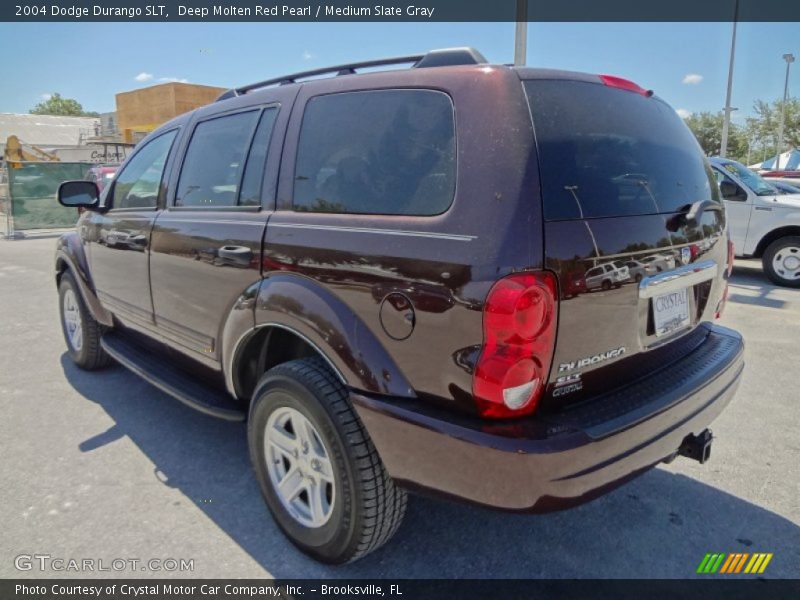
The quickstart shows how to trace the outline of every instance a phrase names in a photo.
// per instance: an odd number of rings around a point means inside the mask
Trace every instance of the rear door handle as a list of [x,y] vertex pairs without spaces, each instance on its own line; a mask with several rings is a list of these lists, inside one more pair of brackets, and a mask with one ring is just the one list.
[[718,272],[717,263],[713,259],[687,265],[651,276],[643,278],[639,285],[639,299],[653,298],[658,295],[677,291],[715,278]]

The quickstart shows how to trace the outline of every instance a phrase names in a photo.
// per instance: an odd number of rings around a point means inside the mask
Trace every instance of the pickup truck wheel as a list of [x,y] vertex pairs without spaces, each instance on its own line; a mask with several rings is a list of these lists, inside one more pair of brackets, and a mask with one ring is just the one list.
[[294,360],[274,367],[263,376],[253,395],[248,426],[248,439],[251,458],[262,493],[278,525],[292,542],[306,553],[323,562],[342,563],[358,559],[383,545],[398,529],[405,512],[407,497],[405,491],[396,486],[386,471],[364,427],[352,407],[345,388],[322,360],[314,358]]
[[61,276],[59,287],[59,310],[64,337],[70,357],[77,366],[86,370],[96,370],[111,364],[111,358],[101,346],[100,339],[104,331],[104,327],[96,321],[88,311],[72,274],[68,271]]
[[787,236],[772,242],[766,249],[762,258],[763,269],[771,281],[777,285],[796,288],[800,286],[800,236]]

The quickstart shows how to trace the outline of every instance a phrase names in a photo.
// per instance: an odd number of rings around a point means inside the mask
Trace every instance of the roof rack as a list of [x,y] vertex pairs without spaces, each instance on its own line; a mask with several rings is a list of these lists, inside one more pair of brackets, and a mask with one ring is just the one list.
[[443,66],[482,64],[488,62],[481,53],[471,47],[432,50],[425,54],[394,57],[346,64],[300,72],[254,83],[228,90],[218,97],[217,101],[223,100],[243,95],[254,90],[275,85],[283,85],[295,83],[302,79],[333,73],[337,76],[355,74],[360,69],[400,64],[411,64],[411,68],[425,68]]

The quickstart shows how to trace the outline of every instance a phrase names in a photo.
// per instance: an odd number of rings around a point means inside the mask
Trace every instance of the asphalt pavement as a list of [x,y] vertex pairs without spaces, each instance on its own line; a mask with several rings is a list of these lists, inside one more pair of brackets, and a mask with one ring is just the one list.
[[[800,578],[800,396],[797,377],[800,364],[800,291],[774,287],[763,275],[758,261],[737,261],[723,323],[744,333],[747,366],[739,393],[712,428],[716,437],[710,462],[703,465],[682,458],[660,466],[614,492],[577,509],[545,515],[513,515],[414,496],[400,532],[387,546],[357,563],[336,568],[318,564],[294,548],[275,526],[260,496],[248,459],[244,425],[216,420],[185,407],[119,366],[95,373],[81,372],[67,358],[59,323],[53,269],[54,237],[0,242],[0,481],[0,516],[0,577],[344,577],[430,578],[439,577],[611,577],[690,578],[707,552],[774,552],[764,576]],[[69,559],[92,560],[110,571],[80,572],[53,568],[70,566]]]

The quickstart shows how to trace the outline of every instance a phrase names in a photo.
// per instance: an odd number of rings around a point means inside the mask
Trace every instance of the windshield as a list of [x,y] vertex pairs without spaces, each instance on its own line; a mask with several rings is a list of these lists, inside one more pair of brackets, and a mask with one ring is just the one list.
[[725,161],[720,166],[726,171],[735,175],[748,187],[755,193],[760,196],[775,195],[778,191],[772,184],[768,182],[755,172],[741,164],[733,161]]

